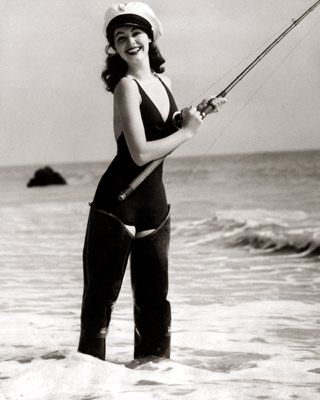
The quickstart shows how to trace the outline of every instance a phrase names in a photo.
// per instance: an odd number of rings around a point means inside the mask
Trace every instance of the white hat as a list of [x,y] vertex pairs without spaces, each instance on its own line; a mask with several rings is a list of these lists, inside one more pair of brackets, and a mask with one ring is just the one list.
[[113,45],[113,33],[115,28],[124,25],[130,25],[139,26],[152,34],[154,42],[162,35],[162,25],[155,15],[152,9],[146,4],[139,2],[132,2],[128,3],[113,4],[107,11],[105,15],[104,34],[106,34],[109,42]]

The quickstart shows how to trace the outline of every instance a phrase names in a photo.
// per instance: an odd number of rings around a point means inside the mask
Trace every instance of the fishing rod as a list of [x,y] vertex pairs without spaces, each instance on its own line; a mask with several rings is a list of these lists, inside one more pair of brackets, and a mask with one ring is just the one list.
[[[206,117],[209,113],[215,107],[212,102],[217,98],[224,97],[249,73],[265,56],[309,14],[320,4],[320,0],[318,0],[308,9],[296,19],[292,19],[292,24],[286,29],[268,46],[225,88],[215,96],[209,99],[205,108],[201,110],[202,119]],[[118,200],[123,201],[157,168],[165,159],[169,154],[161,158],[153,161],[152,161],[118,196]],[[173,123],[179,130],[182,126],[182,117],[181,112],[178,112],[173,115]],[[200,105],[197,106],[197,110],[198,108]]]

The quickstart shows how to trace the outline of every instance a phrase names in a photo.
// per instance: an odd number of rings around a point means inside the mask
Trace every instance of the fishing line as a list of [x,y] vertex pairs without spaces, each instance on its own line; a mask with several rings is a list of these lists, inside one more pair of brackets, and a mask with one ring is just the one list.
[[[232,72],[252,56],[256,53],[268,43],[272,41],[272,39],[276,37],[283,31],[285,27],[289,26],[287,22],[286,24],[268,39],[266,40],[259,46],[249,54],[242,60],[238,62],[235,66],[230,69],[221,77],[216,81],[213,83],[193,99],[189,104],[189,106],[190,106],[199,99],[205,94],[212,88],[221,81]],[[292,23],[295,19],[296,18],[292,18]],[[307,7],[305,11],[308,9]]]
[[281,66],[299,46],[310,34],[320,23],[320,19],[316,24],[314,24],[311,28],[297,43],[283,59],[277,65],[260,85],[253,93],[246,102],[237,112],[227,124],[215,138],[199,158],[195,166],[186,178],[182,180],[177,189],[171,198],[170,203],[173,203],[177,196],[179,194],[183,187],[189,180],[198,170],[205,157],[209,152],[216,142],[223,136],[227,129],[247,106],[248,106],[251,101],[257,94],[266,84]]
[[250,53],[244,58],[231,68],[222,76],[203,91],[189,103],[188,102],[189,106],[190,106],[198,100],[212,88],[216,85],[235,70],[242,64],[250,58],[255,54],[268,43],[272,41],[273,38],[279,35],[288,24],[286,24],[276,33],[272,35],[269,39],[266,40],[254,50]]

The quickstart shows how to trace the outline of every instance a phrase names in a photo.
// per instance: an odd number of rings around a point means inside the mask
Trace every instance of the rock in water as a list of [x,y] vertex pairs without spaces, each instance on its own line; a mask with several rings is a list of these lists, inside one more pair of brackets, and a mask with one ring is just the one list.
[[46,167],[36,170],[36,171],[33,178],[28,182],[27,187],[42,186],[53,185],[60,184],[58,185],[63,185],[67,183],[65,179],[57,172],[56,172],[50,167],[46,166]]

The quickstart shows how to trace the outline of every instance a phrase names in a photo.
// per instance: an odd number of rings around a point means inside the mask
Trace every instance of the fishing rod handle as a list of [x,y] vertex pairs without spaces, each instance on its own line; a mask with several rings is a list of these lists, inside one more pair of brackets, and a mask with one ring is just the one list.
[[[226,91],[223,91],[218,94],[209,98],[207,107],[203,110],[201,111],[202,119],[204,119],[214,107],[211,103],[211,101],[217,98],[221,97],[225,97],[227,93]],[[174,126],[178,129],[181,129],[182,127],[182,122],[183,118],[182,115],[182,111],[178,111],[174,113],[172,117],[172,122]],[[197,110],[199,111],[199,106],[201,103],[197,106]]]
[[135,179],[126,187],[126,189],[119,194],[118,199],[120,201],[124,201],[129,195],[133,193],[136,189],[153,171],[164,161],[165,157],[152,161]]
[[118,199],[119,201],[123,201],[135,190],[134,187],[130,184],[129,184],[126,189],[119,194]]

